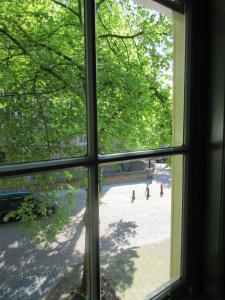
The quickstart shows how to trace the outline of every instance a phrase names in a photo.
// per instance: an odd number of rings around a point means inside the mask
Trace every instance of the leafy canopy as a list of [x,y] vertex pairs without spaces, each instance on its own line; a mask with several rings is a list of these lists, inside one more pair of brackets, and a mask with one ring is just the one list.
[[[86,84],[83,0],[2,0],[0,6],[0,129],[0,151],[6,155],[0,155],[1,163],[11,163],[55,159],[72,156],[85,155],[86,149],[77,143],[77,139],[86,135]],[[169,18],[155,11],[151,11],[129,0],[99,0],[96,5],[97,74],[98,117],[99,149],[103,153],[154,148],[171,144],[172,126],[172,102],[171,98],[172,80],[173,24]],[[79,185],[77,181],[68,179],[68,171],[62,172],[60,176],[65,179],[54,185],[60,174],[55,173],[49,177],[44,174],[35,176],[34,184],[29,184],[27,177],[1,184],[1,188],[14,187],[15,182],[18,189],[26,188],[42,196],[45,201],[41,201],[40,212],[45,217],[48,203],[52,200],[53,189],[73,189]],[[41,231],[37,218],[32,215],[32,208],[24,206],[19,211],[13,213],[26,220],[26,226],[31,225]],[[62,208],[60,218],[53,218],[52,229],[45,234],[52,237],[59,231],[68,219],[68,209]]]
[[[84,32],[84,15],[83,4],[81,0],[66,1],[58,0],[14,1],[2,0],[1,5],[0,44],[0,103],[1,127],[0,133],[1,150],[6,153],[6,162],[32,161],[82,155],[87,151],[76,143],[76,139],[86,134],[86,90]],[[98,113],[99,147],[101,152],[111,152],[153,148],[171,144],[172,111],[171,106],[172,58],[172,21],[163,15],[134,4],[132,0],[101,0],[97,5],[96,12]]]

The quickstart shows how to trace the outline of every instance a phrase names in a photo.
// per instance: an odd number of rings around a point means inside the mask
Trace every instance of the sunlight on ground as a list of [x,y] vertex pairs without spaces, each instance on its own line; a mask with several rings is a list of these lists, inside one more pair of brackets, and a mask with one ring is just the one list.
[[[164,181],[163,196],[160,195],[160,183],[157,178],[149,184],[150,192],[150,197],[146,200],[146,182],[133,182],[125,184],[119,184],[103,186],[102,197],[100,200],[100,235],[102,276],[110,281],[110,286],[116,291],[116,295],[124,300],[137,300],[144,299],[144,297],[170,280],[170,261],[171,209],[171,197],[170,178]],[[132,200],[133,191],[135,191],[135,199]]]

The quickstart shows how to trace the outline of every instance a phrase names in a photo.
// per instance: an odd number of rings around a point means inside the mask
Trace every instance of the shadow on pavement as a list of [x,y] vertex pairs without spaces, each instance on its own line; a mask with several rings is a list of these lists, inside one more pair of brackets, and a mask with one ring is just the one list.
[[33,238],[31,234],[27,233],[20,233],[19,228],[19,223],[0,224],[0,237],[1,241],[0,248],[1,257],[0,268],[0,286],[1,294],[0,299],[39,299],[55,281],[59,275],[68,265],[77,264],[83,261],[84,249],[84,232],[83,213],[80,212],[84,207],[85,201],[79,201],[78,205],[73,212],[71,223],[67,225],[65,230],[59,236],[59,237],[46,248],[43,243],[40,243]]
[[[78,286],[82,276],[84,253],[84,243],[85,239],[84,229],[83,216],[78,216],[67,227],[62,236],[56,241],[51,243],[47,249],[41,244],[34,240],[29,233],[18,233],[19,224],[12,223],[1,225],[0,229],[1,247],[0,245],[1,261],[0,268],[1,294],[0,298],[5,300],[14,299],[32,300],[41,299],[48,290],[54,287],[57,281],[57,286],[60,286],[58,293],[62,293],[66,287],[71,289],[74,283],[68,282],[69,278],[74,281],[74,276],[68,276],[67,267],[71,266],[75,266],[76,282],[76,287]],[[132,285],[135,268],[134,263],[132,259],[137,256],[135,248],[123,249],[124,246],[129,246],[128,237],[135,235],[137,225],[133,222],[127,222],[121,221],[109,224],[109,234],[100,238],[101,258],[101,274],[104,282],[104,286],[108,286],[113,290],[123,290]],[[73,212],[76,217],[78,212],[77,210]],[[108,291],[102,290],[103,295]],[[82,207],[81,202],[79,207],[79,211]],[[64,279],[64,272],[67,280]]]
[[123,291],[133,284],[133,275],[136,269],[134,263],[133,259],[138,257],[135,247],[124,249],[125,246],[129,247],[128,237],[136,235],[136,231],[137,225],[133,222],[126,222],[122,220],[108,225],[110,232],[108,235],[101,237],[100,241],[101,265],[101,274],[105,281],[106,280],[111,288],[115,291]]

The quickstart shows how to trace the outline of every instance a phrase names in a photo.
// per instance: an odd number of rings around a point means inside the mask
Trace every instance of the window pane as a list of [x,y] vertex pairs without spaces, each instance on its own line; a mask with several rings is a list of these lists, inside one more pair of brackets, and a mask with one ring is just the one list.
[[41,0],[33,1],[29,0],[15,1],[3,0],[0,5],[1,13],[0,47],[0,163],[9,163],[56,159],[72,156],[78,156],[86,154],[86,110],[85,87],[85,74],[83,18],[83,1],[74,0],[68,1],[61,1]]
[[86,168],[76,168],[21,177],[1,180],[0,185],[0,238],[1,242],[0,249],[1,256],[0,271],[0,286],[2,299],[30,300],[35,299],[65,299],[65,295],[72,294],[86,295],[87,261],[85,254],[87,248],[86,223],[86,201],[87,179]]
[[180,277],[181,271],[181,236],[182,214],[182,155],[173,157],[164,157],[148,160],[131,161],[124,163],[119,163],[108,166],[102,166],[100,171],[101,175],[100,196],[99,206],[100,210],[100,256],[103,293],[111,292],[121,299],[126,300],[135,299],[140,300],[161,288],[164,288]]
[[153,1],[111,0],[101,2],[97,7],[97,75],[99,151],[103,153],[109,153],[151,149],[162,147],[183,145],[183,124],[184,62],[184,16],[173,11]]

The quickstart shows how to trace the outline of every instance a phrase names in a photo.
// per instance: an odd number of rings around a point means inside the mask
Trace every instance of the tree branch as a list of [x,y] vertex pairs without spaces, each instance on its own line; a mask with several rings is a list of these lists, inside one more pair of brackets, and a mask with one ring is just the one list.
[[99,35],[98,38],[102,38],[111,37],[115,38],[128,39],[132,39],[138,36],[143,34],[144,32],[142,31],[140,32],[139,32],[133,35],[123,35],[111,34],[107,34]]
[[0,64],[5,62],[6,61],[7,61],[17,56],[22,56],[26,55],[22,52],[20,53],[14,54],[10,54],[5,58],[0,61]]
[[15,44],[22,50],[24,54],[27,54],[27,51],[26,50],[19,41],[16,40],[8,31],[3,28],[0,28],[0,32],[1,32],[5,35]]
[[[29,56],[29,55],[26,50],[21,44],[21,43],[16,40],[8,31],[2,28],[1,27],[0,32],[2,32],[4,34],[20,48],[23,52],[23,54],[25,54]],[[44,71],[47,72],[59,80],[63,81],[65,85],[65,83],[66,83],[63,78],[59,75],[55,73],[55,71],[45,66],[41,65],[40,64],[40,68]]]
[[[36,44],[49,50],[50,51],[52,51],[61,57],[75,65],[77,65],[76,66],[80,72],[81,79],[84,79],[84,75],[83,77],[82,75],[84,72],[83,68],[75,63],[72,59],[61,52],[55,49],[50,46],[40,43],[37,42],[31,38],[30,38],[28,34],[23,30],[24,34],[31,39],[32,42]],[[63,76],[59,75],[54,69],[48,66],[41,64],[39,66],[41,70],[42,70],[50,74],[57,79],[63,82],[64,86],[71,86],[71,84],[64,80]],[[30,57],[30,55],[28,52],[19,41],[8,32],[7,29],[3,28],[0,28],[0,32],[1,32],[5,35],[16,45],[17,45],[22,52]],[[82,98],[81,95],[78,94],[79,97]]]
[[106,36],[106,40],[108,45],[111,50],[116,56],[117,58],[117,54],[113,47],[111,45],[108,38]]
[[102,4],[107,0],[101,0],[97,2],[96,5],[96,10],[98,10],[101,4]]
[[155,96],[157,96],[155,97],[161,101],[159,102],[162,102],[166,100],[167,100],[167,98],[159,92],[157,88],[152,86],[149,88],[149,89],[153,91]]
[[97,17],[101,24],[104,29],[108,32],[109,31],[105,24],[103,22],[100,14],[99,13],[98,11],[97,13]]
[[74,10],[68,6],[67,6],[64,4],[56,0],[52,0],[53,2],[61,6],[66,9],[67,9],[72,13],[78,17],[80,20],[79,15],[75,10]]
[[122,42],[125,48],[127,54],[128,62],[130,62],[130,59],[128,50],[126,44],[122,38]]
[[67,86],[63,86],[63,87],[59,89],[55,89],[51,91],[43,91],[27,92],[18,93],[10,92],[4,92],[0,93],[0,98],[14,97],[17,96],[17,97],[20,96],[39,96],[43,95],[52,94],[59,92],[65,89],[66,87]]
[[50,74],[54,77],[61,81],[62,81],[66,84],[68,83],[62,78],[64,77],[62,77],[53,70],[53,69],[43,65],[40,65],[40,68],[44,71]]
[[84,79],[84,77],[82,75],[84,72],[83,68],[73,60],[73,59],[62,52],[50,46],[43,43],[39,42],[35,40],[31,37],[29,35],[20,25],[16,22],[17,25],[27,38],[35,45],[39,47],[45,48],[46,49],[54,53],[64,59],[74,64],[80,72],[81,78]]
[[63,27],[74,26],[78,26],[78,24],[76,23],[65,23],[67,24],[62,24],[57,27],[56,29],[49,33],[43,35],[38,38],[38,41],[47,37],[48,38],[49,38],[55,34],[59,29]]

